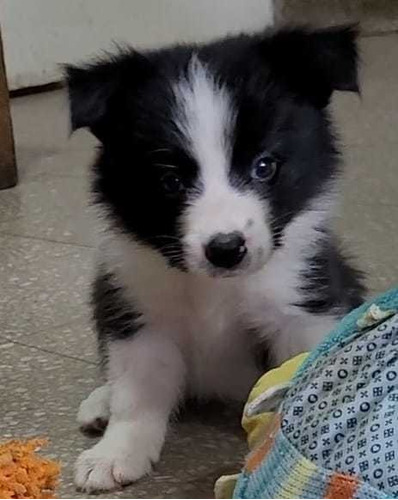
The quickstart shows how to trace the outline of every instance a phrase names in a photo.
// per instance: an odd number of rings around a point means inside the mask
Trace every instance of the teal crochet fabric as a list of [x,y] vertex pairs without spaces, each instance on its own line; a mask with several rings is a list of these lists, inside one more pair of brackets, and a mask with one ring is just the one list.
[[[279,415],[280,424],[274,436],[265,438],[264,455],[256,468],[246,467],[240,476],[234,492],[234,498],[398,498],[398,313],[398,289],[389,292],[366,304],[349,314],[327,338],[307,359],[294,377],[292,386],[284,400]],[[377,313],[375,318],[371,313],[359,327],[357,322],[368,312]],[[372,304],[377,304],[380,309],[371,308]]]
[[398,448],[394,445],[398,438],[398,386],[397,382],[398,336],[398,313],[365,333],[357,333],[353,339],[350,335],[342,345],[338,343],[327,353],[321,356],[314,365],[296,384],[294,388],[288,395],[283,406],[282,429],[285,435],[300,452],[314,463],[331,470],[362,478],[376,488],[383,490],[389,489],[393,496],[398,497]]
[[377,297],[366,302],[343,318],[337,326],[326,338],[309,356],[297,372],[295,378],[298,379],[304,370],[311,366],[313,362],[318,356],[327,351],[337,342],[357,330],[357,322],[373,304],[375,304],[385,310],[393,309],[398,310],[398,288],[394,288]]

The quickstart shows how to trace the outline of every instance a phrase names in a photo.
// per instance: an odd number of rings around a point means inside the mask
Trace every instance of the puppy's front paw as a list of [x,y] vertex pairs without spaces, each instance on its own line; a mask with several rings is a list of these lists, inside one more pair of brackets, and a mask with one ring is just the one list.
[[150,472],[151,468],[151,458],[143,453],[133,449],[127,451],[124,447],[116,448],[110,444],[104,439],[92,448],[82,453],[77,460],[75,467],[75,482],[78,488],[86,492],[101,491],[111,490],[135,481],[139,479]]
[[77,418],[81,431],[88,434],[102,434],[106,428],[109,418],[109,401],[110,395],[108,386],[104,385],[95,389],[86,400],[83,401],[80,406]]

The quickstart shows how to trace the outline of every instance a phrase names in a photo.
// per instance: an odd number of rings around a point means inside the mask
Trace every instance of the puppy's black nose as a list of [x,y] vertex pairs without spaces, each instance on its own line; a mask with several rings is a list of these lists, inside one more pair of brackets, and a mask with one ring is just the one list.
[[233,268],[241,262],[247,252],[247,248],[245,244],[245,240],[242,234],[238,232],[233,232],[229,233],[219,233],[212,238],[205,248],[205,253],[206,257],[214,266],[227,269]]

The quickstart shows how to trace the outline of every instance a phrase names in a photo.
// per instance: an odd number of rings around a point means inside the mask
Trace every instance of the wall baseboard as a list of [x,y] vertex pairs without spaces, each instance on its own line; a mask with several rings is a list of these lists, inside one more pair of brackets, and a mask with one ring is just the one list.
[[60,89],[65,86],[63,81],[56,81],[58,82],[53,82],[41,85],[25,87],[17,89],[11,90],[9,92],[11,98],[20,97],[27,95],[37,94],[40,93],[47,92]]

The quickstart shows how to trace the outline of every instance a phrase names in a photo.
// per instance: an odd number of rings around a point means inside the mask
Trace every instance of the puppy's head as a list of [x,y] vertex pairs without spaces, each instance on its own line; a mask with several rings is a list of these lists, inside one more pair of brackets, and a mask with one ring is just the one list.
[[101,143],[101,152],[95,167],[95,190],[97,202],[106,206],[107,212],[116,224],[138,241],[161,253],[170,264],[184,270],[218,276],[226,276],[259,270],[284,242],[284,232],[295,216],[308,208],[312,199],[327,188],[336,173],[336,152],[325,109],[334,90],[358,91],[356,42],[353,28],[334,28],[319,31],[294,30],[231,38],[206,45],[176,47],[140,54],[129,50],[86,67],[67,67],[72,128],[88,127]]

